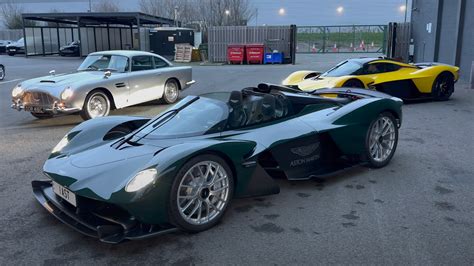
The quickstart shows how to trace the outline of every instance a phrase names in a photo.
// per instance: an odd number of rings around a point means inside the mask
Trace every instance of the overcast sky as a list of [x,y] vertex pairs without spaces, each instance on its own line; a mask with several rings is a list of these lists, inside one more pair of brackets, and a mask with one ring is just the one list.
[[[261,24],[274,25],[284,25],[288,24],[305,25],[320,25],[367,24],[386,24],[393,21],[399,22],[404,20],[404,12],[400,11],[400,6],[405,4],[405,0],[277,0],[250,0],[251,4],[258,12],[258,21],[253,20],[249,22],[249,25]],[[52,8],[67,12],[82,12],[88,10],[89,0],[72,0],[68,1],[54,0],[14,0],[15,3],[22,3],[28,12],[49,12]],[[113,0],[125,11],[138,11],[138,0]],[[337,13],[337,7],[343,7],[342,13]],[[280,8],[284,8],[285,11],[283,15],[279,15]],[[1,3],[9,0],[0,0]]]

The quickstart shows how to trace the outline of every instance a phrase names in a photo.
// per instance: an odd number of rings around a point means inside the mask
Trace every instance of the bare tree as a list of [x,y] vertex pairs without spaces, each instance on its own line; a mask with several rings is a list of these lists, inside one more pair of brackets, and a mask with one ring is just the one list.
[[32,26],[36,24],[32,21],[25,21],[26,25],[23,25],[22,15],[25,11],[23,7],[21,5],[17,4],[16,4],[12,1],[8,1],[8,2],[1,4],[0,5],[0,15],[3,23],[6,28],[11,29],[21,29],[25,26]]
[[92,10],[95,12],[119,12],[120,10],[119,6],[113,2],[112,2],[109,0],[99,0],[98,2],[93,5]]
[[177,19],[184,24],[194,23],[198,23],[205,28],[211,26],[234,25],[246,25],[247,21],[251,19],[254,15],[253,10],[248,0],[140,0],[139,5],[142,12],[158,16],[169,18],[174,18],[176,8],[178,15]]

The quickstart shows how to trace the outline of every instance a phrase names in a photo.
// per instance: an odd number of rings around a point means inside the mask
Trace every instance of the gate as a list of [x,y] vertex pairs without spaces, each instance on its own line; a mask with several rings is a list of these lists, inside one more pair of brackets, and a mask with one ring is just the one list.
[[301,26],[297,28],[297,43],[296,52],[299,53],[385,53],[387,28],[387,25],[348,25],[346,26]]
[[295,63],[295,42],[296,26],[292,25],[287,26],[226,26],[210,27],[208,34],[208,54],[210,62],[227,62],[227,46],[230,44],[251,44],[260,43],[265,45],[265,49],[269,52],[275,50],[283,52],[285,63]]
[[409,55],[410,37],[410,22],[404,23],[389,23],[388,37],[387,52],[387,56],[392,58],[396,58],[402,61],[407,62],[412,61]]

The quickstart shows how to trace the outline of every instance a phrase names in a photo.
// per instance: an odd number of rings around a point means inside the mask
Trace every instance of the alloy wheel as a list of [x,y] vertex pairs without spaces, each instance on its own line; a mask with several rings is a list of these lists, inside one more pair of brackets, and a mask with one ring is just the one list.
[[177,200],[178,209],[181,216],[188,224],[201,225],[212,222],[223,212],[226,205],[229,200],[230,192],[230,185],[229,176],[224,167],[215,161],[202,161],[192,166],[185,174],[178,187]]
[[373,123],[370,130],[369,143],[369,151],[371,156],[374,161],[379,162],[384,162],[390,156],[395,145],[396,132],[395,125],[392,119],[386,116],[381,116]]

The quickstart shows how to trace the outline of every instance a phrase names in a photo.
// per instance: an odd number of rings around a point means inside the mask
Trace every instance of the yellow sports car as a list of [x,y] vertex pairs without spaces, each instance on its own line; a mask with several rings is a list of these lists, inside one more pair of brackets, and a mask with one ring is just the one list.
[[298,71],[291,74],[283,81],[283,85],[298,88],[302,90],[309,91],[325,88],[352,87],[370,89],[380,91],[401,98],[405,100],[409,99],[432,98],[436,100],[448,100],[454,90],[454,84],[459,78],[459,69],[458,67],[437,63],[430,63],[408,64],[384,58],[356,58],[345,60],[324,73],[315,71]]

